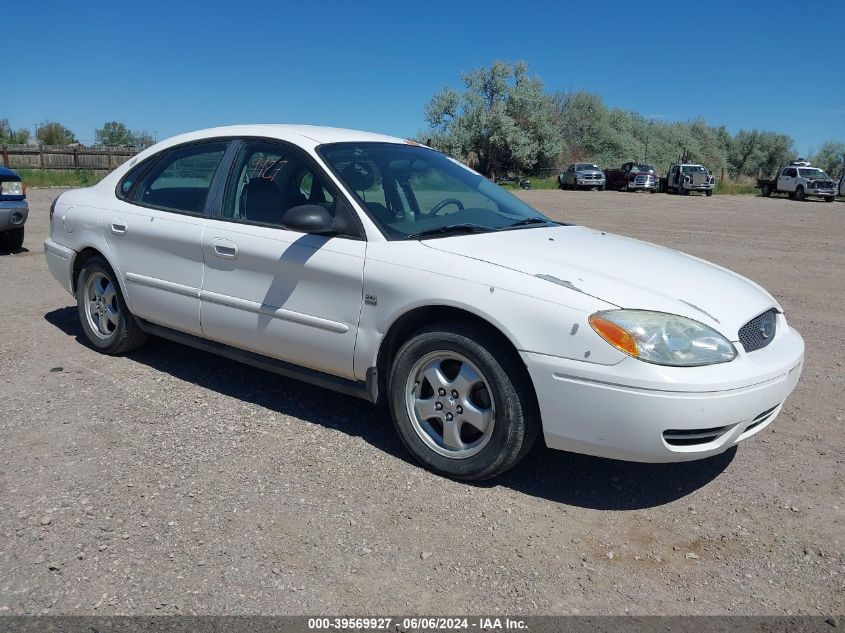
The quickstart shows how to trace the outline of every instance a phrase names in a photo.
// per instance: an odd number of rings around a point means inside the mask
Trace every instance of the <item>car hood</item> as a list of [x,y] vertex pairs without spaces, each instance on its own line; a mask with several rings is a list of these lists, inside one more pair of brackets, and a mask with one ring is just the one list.
[[709,262],[660,246],[580,226],[558,226],[451,237],[422,241],[430,248],[478,260],[534,276],[572,291],[586,294],[623,308],[647,309],[681,315],[706,323],[735,342],[739,328],[752,318],[778,304],[764,289],[744,277]]

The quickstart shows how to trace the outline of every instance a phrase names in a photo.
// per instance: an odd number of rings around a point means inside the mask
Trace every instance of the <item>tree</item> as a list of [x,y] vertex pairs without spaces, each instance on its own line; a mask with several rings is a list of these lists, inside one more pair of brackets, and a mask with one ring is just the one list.
[[95,130],[95,143],[99,145],[136,145],[136,137],[124,123],[114,121],[104,123],[102,128]]
[[554,99],[545,93],[541,80],[527,76],[528,64],[496,61],[488,68],[476,69],[462,75],[463,91],[459,92],[449,87],[434,95],[425,108],[425,117],[430,129],[424,135],[431,138],[435,147],[466,162],[491,178],[510,172],[525,173],[541,164],[552,163],[560,152],[562,145]]
[[0,119],[0,144],[24,144],[28,143],[30,136],[30,132],[25,128],[20,128],[17,130],[13,130],[10,125],[8,119]]
[[58,122],[45,121],[38,126],[36,137],[42,143],[48,145],[68,145],[77,142],[76,138],[73,132]]
[[740,130],[731,141],[728,153],[728,167],[732,177],[754,177],[761,173],[765,176],[773,174],[779,166],[789,161],[794,155],[793,140],[787,135],[773,132]]
[[831,177],[837,178],[843,174],[843,162],[845,159],[845,143],[833,141],[826,141],[812,159],[812,164],[817,167],[823,170]]
[[156,143],[153,135],[146,130],[140,130],[133,132],[137,143],[135,143],[139,150],[142,150]]

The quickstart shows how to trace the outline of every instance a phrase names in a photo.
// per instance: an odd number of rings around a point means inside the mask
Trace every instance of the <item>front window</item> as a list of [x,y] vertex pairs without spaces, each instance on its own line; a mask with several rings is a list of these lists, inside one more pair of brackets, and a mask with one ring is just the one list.
[[249,141],[242,144],[226,191],[222,214],[224,218],[242,222],[265,224],[278,227],[283,225],[283,217],[290,208],[308,204],[323,206],[331,216],[335,216],[335,202],[334,197],[321,179],[299,155],[275,143],[263,141]]
[[687,174],[701,173],[708,174],[707,170],[702,166],[698,165],[686,165],[682,167],[682,173]]
[[815,179],[830,179],[825,172],[817,168],[801,168],[797,170],[799,174],[802,178]]
[[391,240],[450,234],[451,230],[455,232],[485,232],[525,226],[554,224],[549,219],[499,186],[441,153],[419,146],[388,143],[339,143],[320,146],[318,151],[335,173],[356,196],[369,215]]

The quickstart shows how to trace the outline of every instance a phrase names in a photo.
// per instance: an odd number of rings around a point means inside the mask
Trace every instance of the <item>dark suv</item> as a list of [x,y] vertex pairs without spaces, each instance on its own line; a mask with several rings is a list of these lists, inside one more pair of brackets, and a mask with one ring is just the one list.
[[16,251],[21,248],[24,238],[24,225],[28,216],[28,209],[25,186],[20,177],[14,171],[0,165],[0,250],[9,251]]

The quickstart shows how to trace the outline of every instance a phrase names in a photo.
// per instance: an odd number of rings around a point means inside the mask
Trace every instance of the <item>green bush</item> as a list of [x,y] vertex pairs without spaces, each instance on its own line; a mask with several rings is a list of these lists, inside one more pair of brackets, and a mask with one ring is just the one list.
[[100,181],[106,174],[106,172],[96,172],[92,170],[58,170],[36,169],[22,169],[16,171],[28,187],[85,187],[93,185]]

